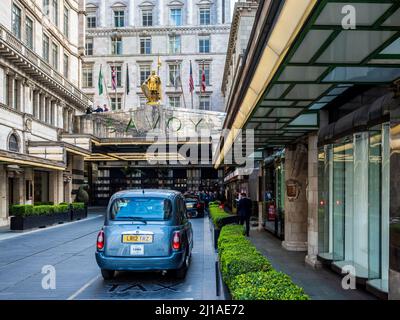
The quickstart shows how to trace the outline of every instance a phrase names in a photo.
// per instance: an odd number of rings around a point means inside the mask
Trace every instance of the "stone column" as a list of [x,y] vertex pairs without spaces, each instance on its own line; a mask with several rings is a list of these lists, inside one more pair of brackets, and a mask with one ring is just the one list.
[[[159,16],[159,22],[160,26],[167,25],[169,24],[168,18],[167,17],[167,21],[164,22],[164,0],[159,0],[155,10],[153,11],[157,11]],[[167,10],[168,12],[168,7]]]
[[49,201],[51,201],[55,203],[56,204],[60,204],[58,203],[63,202],[64,196],[64,192],[63,171],[59,170],[55,171],[52,171],[49,176],[49,185],[50,189],[49,196]]
[[0,226],[3,226],[8,224],[8,194],[7,196],[8,190],[8,180],[7,173],[5,165],[0,165],[0,181],[2,181],[2,183],[0,183]]
[[[290,148],[286,148],[285,153],[285,182],[286,182],[284,214],[284,229],[285,239],[282,243],[282,246],[286,249],[292,251],[307,251],[307,221],[308,209],[306,193],[307,181],[307,151],[303,144],[298,143],[297,145]],[[289,196],[288,194],[287,189],[291,190]]]
[[106,19],[106,13],[105,2],[107,1],[100,1],[100,8],[99,12],[100,16],[99,18],[100,22],[100,27],[106,27],[107,24]]
[[80,186],[83,185],[84,181],[84,157],[79,155],[73,155],[72,158],[72,189],[73,199],[76,199],[75,198]]
[[[135,5],[135,1],[133,0],[129,0],[128,8],[129,10],[128,12],[129,26],[134,26],[135,22],[135,11],[136,13]],[[140,25],[140,22],[139,22],[135,25]]]
[[45,121],[45,95],[42,91],[40,94],[39,110],[40,108],[40,115],[39,119],[42,121]]
[[307,190],[308,210],[308,253],[305,260],[308,264],[314,267],[318,267],[321,265],[317,259],[318,249],[318,145],[317,147],[318,140],[318,136],[315,134],[311,134],[308,139],[308,186]]
[[15,89],[14,91],[15,81],[14,74],[13,74],[9,71],[7,71],[7,86],[8,84],[7,93],[7,105],[11,108],[15,107],[14,106],[14,99],[15,99],[14,95]]

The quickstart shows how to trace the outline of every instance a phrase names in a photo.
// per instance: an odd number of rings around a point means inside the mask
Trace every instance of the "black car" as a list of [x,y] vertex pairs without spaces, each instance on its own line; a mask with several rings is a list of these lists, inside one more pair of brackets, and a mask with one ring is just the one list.
[[188,216],[192,218],[203,217],[204,217],[204,203],[201,203],[197,197],[193,196],[194,197],[188,196],[185,198],[186,207]]

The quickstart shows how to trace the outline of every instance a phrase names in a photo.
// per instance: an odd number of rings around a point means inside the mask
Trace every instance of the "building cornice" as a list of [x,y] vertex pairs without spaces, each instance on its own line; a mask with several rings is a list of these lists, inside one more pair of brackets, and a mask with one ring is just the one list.
[[114,28],[104,28],[86,29],[86,37],[109,37],[113,35],[126,36],[144,36],[172,34],[194,34],[201,33],[216,34],[214,33],[222,34],[230,32],[230,25],[215,25],[211,26],[186,26],[178,27],[174,26],[152,27],[136,27]]

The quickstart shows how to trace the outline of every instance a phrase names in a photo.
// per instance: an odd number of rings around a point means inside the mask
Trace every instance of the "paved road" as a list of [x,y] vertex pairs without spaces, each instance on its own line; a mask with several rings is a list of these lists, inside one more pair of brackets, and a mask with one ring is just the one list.
[[[92,216],[91,219],[46,229],[31,233],[21,235],[0,241],[0,299],[196,299],[218,299],[216,292],[214,263],[216,258],[212,246],[208,218],[192,220],[194,232],[194,243],[192,263],[185,280],[176,280],[171,276],[154,273],[118,273],[115,279],[111,281],[103,281],[94,257],[96,237],[104,219],[100,216]],[[44,276],[41,269],[46,265],[54,266],[56,273],[56,289],[42,289],[42,280]]]

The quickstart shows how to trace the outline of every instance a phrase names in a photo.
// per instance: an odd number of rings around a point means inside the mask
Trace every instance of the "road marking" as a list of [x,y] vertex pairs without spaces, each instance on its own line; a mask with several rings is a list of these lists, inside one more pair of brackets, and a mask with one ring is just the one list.
[[66,299],[68,300],[73,300],[85,290],[89,287],[98,279],[99,279],[100,275],[98,275],[92,279],[83,286],[73,294],[71,296]]
[[98,217],[102,217],[104,216],[100,214],[93,217],[91,217],[79,220],[56,225],[48,226],[45,228],[41,228],[29,231],[24,232],[16,233],[10,231],[10,233],[2,236],[0,232],[0,241],[11,239],[22,236],[35,233],[62,227],[67,226],[78,223],[92,220],[100,218]]

